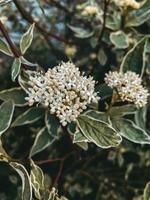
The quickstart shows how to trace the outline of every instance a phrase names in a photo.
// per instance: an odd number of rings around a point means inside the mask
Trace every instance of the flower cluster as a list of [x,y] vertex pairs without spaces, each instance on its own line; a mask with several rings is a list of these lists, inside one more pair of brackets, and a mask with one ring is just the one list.
[[117,5],[121,7],[128,8],[126,7],[130,7],[134,9],[139,9],[141,6],[142,5],[141,2],[138,2],[134,0],[114,0],[116,4]]
[[124,74],[120,72],[108,72],[110,73],[106,74],[105,81],[111,88],[116,89],[122,101],[126,101],[134,103],[137,107],[142,107],[146,105],[147,103],[148,94],[148,90],[143,87],[141,83],[142,83],[142,81],[138,74],[137,74],[134,72],[129,71],[125,73]]
[[32,86],[29,88],[28,97],[25,98],[29,103],[30,107],[34,103],[40,103],[44,105],[50,109],[50,113],[56,115],[59,119],[63,126],[67,125],[67,122],[75,121],[78,116],[82,111],[86,109],[88,104],[93,103],[97,103],[99,98],[96,92],[94,92],[95,82],[92,77],[87,78],[87,77],[82,75],[77,67],[73,63],[69,62],[66,63],[62,62],[61,64],[49,70],[44,74],[37,72],[33,72],[29,71],[29,84]]
[[88,6],[86,6],[82,12],[81,15],[85,17],[90,16],[92,16],[98,14],[99,10],[98,7],[93,5],[94,6],[90,5]]

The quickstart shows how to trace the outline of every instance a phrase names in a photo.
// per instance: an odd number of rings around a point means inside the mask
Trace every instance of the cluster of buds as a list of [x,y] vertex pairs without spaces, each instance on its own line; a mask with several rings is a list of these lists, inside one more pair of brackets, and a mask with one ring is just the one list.
[[125,73],[124,74],[120,72],[110,72],[107,74],[106,75],[105,80],[106,84],[117,91],[121,100],[124,101],[132,102],[133,103],[138,107],[142,107],[146,105],[149,94],[148,95],[148,90],[143,87],[141,83],[142,83],[142,79],[139,76],[139,75],[134,72],[129,71]]
[[89,5],[85,7],[82,12],[81,15],[85,17],[89,16],[93,16],[97,14],[98,14],[99,10],[98,7],[93,5],[94,6],[91,5]]
[[142,5],[143,3],[135,1],[136,0],[114,0],[117,6],[125,8],[130,7],[134,9],[139,9]]
[[59,119],[63,126],[67,125],[68,122],[75,121],[78,116],[86,109],[88,104],[93,103],[97,103],[99,99],[96,92],[94,92],[95,82],[92,77],[87,78],[87,77],[82,75],[79,70],[73,63],[69,62],[65,63],[63,61],[60,65],[53,67],[55,68],[50,69],[44,74],[37,72],[28,71],[29,77],[29,82],[30,86],[28,93],[28,97],[25,98],[29,103],[30,106],[36,103],[40,103],[49,108],[51,114],[55,114]]

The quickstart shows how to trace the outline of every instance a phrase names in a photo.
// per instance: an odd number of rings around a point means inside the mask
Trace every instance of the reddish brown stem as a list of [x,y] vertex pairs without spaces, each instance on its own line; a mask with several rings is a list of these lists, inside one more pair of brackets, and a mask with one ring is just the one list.
[[11,39],[3,24],[0,19],[0,29],[4,37],[9,45],[11,50],[15,57],[20,57],[21,55],[13,41]]

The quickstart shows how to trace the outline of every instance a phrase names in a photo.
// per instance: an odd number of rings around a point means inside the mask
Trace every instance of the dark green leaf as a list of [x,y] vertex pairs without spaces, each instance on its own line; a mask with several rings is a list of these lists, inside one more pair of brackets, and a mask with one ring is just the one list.
[[143,73],[145,68],[145,48],[146,38],[144,38],[138,42],[126,55],[123,60],[121,65],[120,70],[125,73],[125,72],[130,71],[132,71],[136,73],[141,75],[141,77]]
[[93,110],[89,110],[83,114],[86,115],[90,116],[90,117],[95,119],[98,120],[102,121],[109,124],[109,117],[106,113]]
[[15,162],[8,163],[13,167],[13,168],[19,175],[21,177],[22,183],[22,200],[32,200],[32,188],[30,179],[27,171],[24,166],[20,164]]
[[45,127],[41,129],[38,133],[35,139],[34,143],[30,152],[30,157],[31,157],[36,154],[40,152],[52,144],[55,140],[48,132],[46,127]]
[[128,105],[118,106],[113,106],[110,111],[110,115],[114,116],[118,115],[122,116],[130,114],[134,114],[135,113],[137,109],[135,105],[133,104],[126,104]]
[[1,104],[0,109],[0,120],[1,118],[0,123],[0,135],[6,131],[9,127],[11,123],[14,111],[14,103],[10,100],[7,101]]
[[91,117],[83,115],[80,115],[78,118],[78,124],[79,128],[82,132],[85,137],[91,142],[95,143],[98,146],[102,148],[106,148],[115,147],[119,145],[121,141],[121,138],[113,128],[108,124],[101,121],[95,119]]
[[139,108],[135,114],[135,121],[136,125],[145,130],[146,130],[146,119],[147,107],[145,106],[146,107]]
[[33,123],[35,122],[44,116],[45,110],[44,108],[38,107],[32,107],[16,118],[12,125],[13,127],[20,126]]
[[0,99],[4,101],[5,101],[9,99],[13,101],[16,107],[17,106],[21,107],[27,105],[27,101],[25,100],[26,94],[20,87],[16,87],[16,88],[7,89],[7,90],[0,91]]
[[13,56],[13,54],[11,50],[7,44],[8,43],[5,43],[1,38],[0,40],[0,51],[10,56]]

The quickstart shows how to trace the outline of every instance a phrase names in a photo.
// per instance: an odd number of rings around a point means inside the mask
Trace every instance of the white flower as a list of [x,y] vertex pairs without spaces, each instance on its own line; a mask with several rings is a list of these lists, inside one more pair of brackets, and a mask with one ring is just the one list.
[[65,63],[63,62],[57,66],[52,69],[50,69],[44,74],[37,72],[28,71],[29,77],[29,83],[31,87],[28,92],[28,97],[25,98],[29,103],[30,106],[36,103],[40,103],[44,105],[49,108],[51,114],[55,114],[59,119],[63,126],[67,125],[68,122],[75,121],[81,112],[86,109],[88,104],[98,102],[99,98],[95,92],[94,93],[95,82],[92,77],[88,78],[82,75],[77,67],[73,63],[69,62]]
[[98,14],[99,10],[97,6],[95,6],[89,5],[85,7],[81,14],[83,16],[92,16]]
[[108,72],[110,73],[106,74],[105,81],[111,88],[116,89],[122,101],[126,101],[134,103],[137,107],[142,107],[146,105],[147,103],[147,99],[149,95],[148,92],[148,90],[143,87],[141,83],[142,83],[142,81],[138,74],[137,74],[134,72],[129,71],[125,73],[124,74],[120,72]]
[[138,9],[142,6],[145,1],[143,2],[138,2],[134,0],[114,0],[114,2],[115,2],[117,6],[124,7],[125,8],[130,7],[134,9]]

